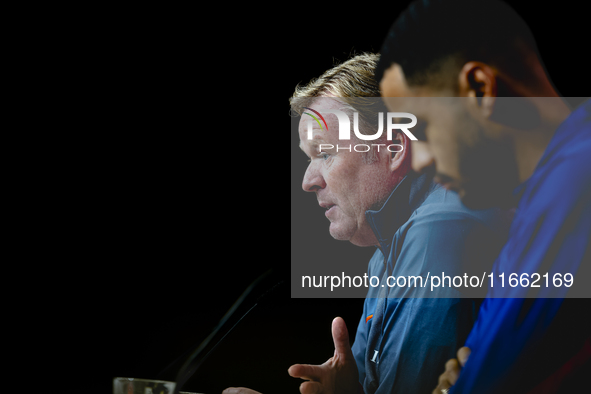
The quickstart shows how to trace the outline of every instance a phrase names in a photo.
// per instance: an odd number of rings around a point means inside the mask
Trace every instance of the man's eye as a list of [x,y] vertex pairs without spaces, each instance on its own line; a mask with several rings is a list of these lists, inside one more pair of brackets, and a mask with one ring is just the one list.
[[321,156],[323,160],[329,160],[327,159],[331,156],[329,154],[323,153],[322,152]]

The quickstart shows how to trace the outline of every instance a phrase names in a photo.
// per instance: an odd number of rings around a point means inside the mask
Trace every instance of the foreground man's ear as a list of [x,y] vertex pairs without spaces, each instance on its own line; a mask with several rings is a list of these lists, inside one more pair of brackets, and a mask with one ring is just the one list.
[[498,75],[497,71],[485,63],[470,61],[465,64],[461,70],[458,77],[459,87],[459,97],[468,97],[473,99],[474,108],[483,116],[487,118],[491,116],[497,95],[498,88],[497,83],[497,79]]

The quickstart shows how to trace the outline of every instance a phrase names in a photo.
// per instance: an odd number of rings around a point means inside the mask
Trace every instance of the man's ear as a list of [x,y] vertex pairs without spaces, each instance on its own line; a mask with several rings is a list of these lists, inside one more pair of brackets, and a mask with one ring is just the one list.
[[388,148],[394,152],[387,151],[390,156],[390,160],[389,167],[392,172],[401,169],[405,172],[407,171],[406,167],[409,167],[411,151],[410,142],[409,138],[400,130],[393,130],[392,141],[387,145],[393,145]]
[[491,67],[485,63],[470,61],[465,64],[461,70],[459,76],[459,93],[460,97],[466,97],[473,98],[475,107],[487,118],[491,116],[497,95],[497,91],[498,87],[497,82],[498,73]]

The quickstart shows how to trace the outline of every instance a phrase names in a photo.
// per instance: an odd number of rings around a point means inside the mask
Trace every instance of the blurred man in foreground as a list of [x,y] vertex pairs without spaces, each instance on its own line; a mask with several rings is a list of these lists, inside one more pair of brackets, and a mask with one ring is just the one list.
[[[457,191],[467,206],[478,208],[518,203],[508,241],[495,263],[493,273],[495,282],[482,306],[476,324],[458,357],[441,366],[442,374],[434,393],[503,393],[580,392],[581,384],[588,374],[591,349],[589,319],[581,317],[589,313],[589,279],[591,224],[591,103],[587,101],[572,112],[553,87],[538,55],[534,39],[522,19],[507,5],[498,1],[433,0],[414,2],[394,23],[384,43],[377,74],[384,100],[390,111],[408,111],[416,115],[422,130],[421,140],[412,142],[413,170],[422,171],[435,167],[437,180],[448,188]],[[520,279],[509,286],[507,279],[512,275]],[[564,300],[568,296],[586,300]]]

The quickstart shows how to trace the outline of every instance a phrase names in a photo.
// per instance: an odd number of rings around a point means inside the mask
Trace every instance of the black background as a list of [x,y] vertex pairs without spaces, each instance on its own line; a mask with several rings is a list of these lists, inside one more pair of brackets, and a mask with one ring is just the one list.
[[[365,3],[350,7],[333,4],[228,5],[214,10],[167,7],[89,10],[66,34],[72,48],[83,48],[84,57],[75,56],[81,90],[89,91],[92,99],[78,104],[81,129],[86,133],[65,156],[54,155],[52,168],[33,232],[42,240],[25,250],[35,249],[44,262],[25,274],[35,279],[26,287],[34,292],[20,312],[27,319],[22,355],[48,392],[110,393],[113,376],[174,379],[179,363],[165,370],[170,363],[203,340],[249,284],[262,273],[273,268],[273,277],[258,292],[281,280],[290,281],[290,266],[302,259],[318,262],[347,258],[365,266],[373,251],[331,239],[327,222],[313,195],[301,191],[301,180],[307,163],[294,134],[289,137],[289,99],[297,83],[304,83],[357,52],[379,51],[383,38],[405,2]],[[265,392],[297,392],[300,381],[286,375],[291,363],[322,363],[333,354],[330,324],[334,316],[344,316],[353,339],[363,299],[290,299],[289,286],[278,289],[274,305],[254,310],[214,353],[184,389],[214,394],[229,386],[245,386]],[[532,29],[553,82],[564,97],[590,95],[584,38],[588,36],[582,8],[512,1]],[[287,190],[288,159],[291,184]],[[289,197],[291,216],[287,215]]]

